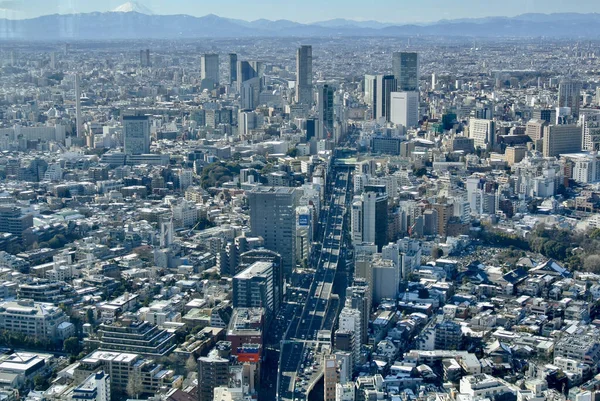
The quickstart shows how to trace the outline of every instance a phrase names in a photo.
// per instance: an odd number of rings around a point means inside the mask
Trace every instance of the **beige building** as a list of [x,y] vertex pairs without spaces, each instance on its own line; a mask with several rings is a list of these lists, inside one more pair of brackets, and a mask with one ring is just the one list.
[[526,128],[525,132],[534,142],[542,138],[544,133],[544,127],[548,125],[546,121],[541,119],[532,119],[526,124]]
[[523,146],[515,146],[511,147],[507,147],[505,151],[505,159],[509,166],[518,163],[525,158],[527,152],[527,148]]

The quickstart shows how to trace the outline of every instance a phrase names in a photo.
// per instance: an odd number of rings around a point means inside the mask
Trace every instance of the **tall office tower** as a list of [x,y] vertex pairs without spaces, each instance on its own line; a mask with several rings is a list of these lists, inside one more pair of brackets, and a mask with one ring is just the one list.
[[534,109],[532,114],[532,118],[534,119],[543,120],[549,124],[555,124],[556,122],[556,109],[554,108],[545,108],[543,109]]
[[144,50],[140,50],[140,66],[143,67],[149,67],[151,66],[150,57],[150,50],[148,49]]
[[124,153],[131,155],[147,154],[150,153],[150,124],[148,116],[123,116],[122,120],[123,126],[123,131]]
[[390,110],[391,98],[391,93],[397,91],[397,81],[393,75],[378,75],[376,79],[375,92],[375,103],[373,107],[374,113],[374,119],[384,118],[388,121],[390,121],[391,114]]
[[245,110],[254,110],[259,104],[259,99],[261,88],[261,80],[258,76],[244,81],[240,84],[240,109]]
[[324,401],[336,401],[336,386],[339,382],[338,362],[335,355],[325,355],[323,360],[324,372]]
[[364,103],[368,105],[373,107],[376,96],[376,87],[377,75],[364,75]]
[[50,55],[50,68],[54,70],[57,66],[56,61],[56,52],[52,51]]
[[361,314],[359,310],[345,306],[340,313],[339,318],[339,331],[353,333],[351,340],[350,349],[352,353],[352,359],[353,371],[356,367],[360,359],[360,352],[362,341]]
[[84,134],[83,131],[83,124],[81,112],[81,88],[80,75],[75,73],[75,94],[76,100],[75,98],[76,106],[76,132],[77,138],[82,138]]
[[431,82],[431,89],[434,90],[437,88],[437,77],[435,73],[432,73]]
[[418,125],[419,117],[419,96],[418,92],[392,92],[390,95],[390,121],[405,127],[415,127]]
[[30,214],[23,215],[21,208],[14,206],[10,206],[0,206],[0,233],[9,233],[20,237],[26,229],[33,226],[33,216]]
[[325,84],[326,85],[319,86],[317,90],[317,106],[319,121],[318,139],[333,139],[334,135],[333,129],[334,121],[334,97],[335,89],[333,86]]
[[388,197],[385,185],[367,185],[364,189],[364,193],[356,197],[352,206],[351,223],[352,238],[355,243],[374,243],[380,251],[387,242],[388,214]]
[[491,120],[470,118],[469,123],[469,138],[472,138],[474,141],[474,146],[482,149],[487,150],[491,149],[495,144],[495,122]]
[[392,58],[392,72],[397,81],[397,91],[419,91],[419,55],[415,52],[394,52]]
[[238,92],[241,92],[242,83],[253,78],[258,77],[260,81],[262,78],[264,67],[262,63],[257,61],[237,61],[237,67],[236,76],[237,88]]
[[237,66],[238,58],[236,53],[230,53],[229,56],[229,81],[230,85],[237,81]]
[[282,255],[282,265],[284,277],[288,277],[295,266],[295,246],[296,210],[300,196],[299,192],[294,188],[282,187],[257,187],[248,193],[248,197],[250,209],[250,218],[251,232],[253,236],[261,236],[264,240],[265,247]]
[[580,152],[582,145],[582,127],[575,124],[571,124],[567,125],[549,125],[544,128],[543,147],[543,157],[554,157],[563,154]]
[[220,357],[217,350],[213,349],[206,357],[200,357],[198,360],[198,386],[197,391],[198,397],[198,401],[213,401],[214,388],[221,386],[227,386],[229,383],[229,363],[228,359]]
[[219,85],[219,58],[218,54],[205,54],[201,56],[201,79],[202,81],[201,85],[202,89],[212,89]]
[[582,149],[589,151],[600,151],[600,114],[582,114],[580,124],[582,127]]
[[562,79],[559,84],[559,93],[558,99],[559,107],[569,107],[571,110],[571,115],[579,118],[579,112],[581,100],[580,99],[581,95],[580,95],[582,87],[581,82],[576,81],[571,79]]
[[265,312],[268,322],[277,313],[279,306],[280,295],[275,293],[282,288],[275,286],[276,273],[274,264],[269,262],[261,261],[256,262],[233,277],[233,307],[236,308],[260,308],[265,308]]
[[297,49],[296,60],[296,92],[295,97],[296,103],[307,105],[312,104],[313,98],[313,89],[312,78],[313,74],[312,61],[312,46],[308,45],[303,45]]

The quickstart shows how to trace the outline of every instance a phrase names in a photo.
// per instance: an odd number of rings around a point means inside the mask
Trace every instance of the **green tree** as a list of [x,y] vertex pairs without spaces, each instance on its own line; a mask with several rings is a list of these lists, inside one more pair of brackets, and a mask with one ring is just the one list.
[[87,322],[91,324],[93,326],[95,323],[94,313],[92,309],[87,309],[86,314],[86,318]]
[[77,355],[80,351],[81,353],[81,348],[78,337],[71,337],[64,340],[63,347],[64,352],[65,352],[71,355]]

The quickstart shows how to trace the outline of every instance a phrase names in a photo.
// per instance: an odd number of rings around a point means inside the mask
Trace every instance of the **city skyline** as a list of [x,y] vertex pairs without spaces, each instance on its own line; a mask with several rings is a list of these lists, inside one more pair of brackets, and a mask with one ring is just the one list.
[[[549,13],[565,13],[574,11],[573,2],[532,0],[521,2],[511,0],[500,3],[482,4],[474,0],[448,2],[441,0],[425,0],[417,4],[405,1],[377,0],[374,7],[364,8],[358,0],[347,1],[335,0],[324,4],[315,0],[308,0],[301,3],[276,3],[263,1],[258,4],[235,0],[225,5],[217,3],[211,4],[200,4],[191,0],[176,0],[168,2],[160,0],[139,0],[131,3],[138,3],[141,9],[146,9],[157,15],[187,14],[198,17],[211,14],[215,14],[225,18],[253,21],[261,19],[278,20],[290,20],[301,23],[313,23],[337,19],[346,19],[356,21],[374,21],[391,24],[416,23],[428,23],[444,20],[493,17],[512,17],[523,14],[540,12]],[[61,0],[44,1],[40,0],[0,0],[0,18],[11,19],[26,19],[52,14],[70,14],[112,11],[123,4],[124,0],[111,0],[107,1]],[[600,13],[600,3],[589,0],[577,1],[576,11],[583,13]],[[380,13],[384,10],[399,10],[389,13]]]

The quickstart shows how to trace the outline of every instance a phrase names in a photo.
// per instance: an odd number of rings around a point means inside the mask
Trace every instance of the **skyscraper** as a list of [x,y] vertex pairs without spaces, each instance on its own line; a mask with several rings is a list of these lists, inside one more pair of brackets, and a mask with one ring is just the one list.
[[75,73],[75,91],[76,113],[76,134],[79,139],[83,136],[83,132],[82,128],[83,124],[81,113],[81,82],[80,75]]
[[148,116],[123,116],[122,122],[123,124],[124,152],[131,155],[148,154],[150,151],[150,124]]
[[205,54],[201,56],[201,76],[202,84],[201,82],[202,89],[213,89],[214,87],[219,85],[219,58],[218,54]]
[[559,93],[558,99],[559,107],[569,107],[571,110],[571,115],[579,118],[580,100],[580,94],[582,87],[580,82],[569,79],[563,79],[559,84]]
[[364,80],[364,102],[368,105],[373,106],[376,93],[376,85],[377,75],[365,75]]
[[399,124],[405,127],[414,127],[418,125],[419,117],[419,113],[418,109],[419,105],[418,98],[418,92],[392,92],[390,95],[390,121],[395,124]]
[[140,50],[140,66],[143,67],[149,67],[151,66],[150,59],[150,50],[148,49],[144,49],[146,50]]
[[263,68],[262,62],[256,61],[252,61],[238,60],[237,63],[236,79],[238,90],[240,90],[241,84],[246,81],[256,77],[262,78]]
[[392,75],[378,75],[376,79],[375,92],[375,104],[373,105],[374,115],[374,119],[384,118],[388,121],[390,121],[391,115],[390,109],[391,97],[391,93],[397,91],[397,79]]
[[388,214],[388,197],[385,186],[373,185],[367,185],[362,196],[357,196],[352,206],[351,223],[351,232],[354,243],[372,243],[378,246],[379,251],[387,242]]
[[335,88],[330,85],[324,84],[326,85],[319,86],[317,90],[317,104],[319,123],[318,139],[325,139],[334,137],[333,127],[334,123],[334,110],[333,103]]
[[229,56],[229,82],[231,86],[235,81],[237,81],[237,60],[238,58],[236,53],[230,53]]
[[313,73],[312,66],[312,46],[308,45],[304,45],[297,49],[296,62],[296,92],[295,99],[297,103],[308,105],[312,103],[313,98],[312,89],[313,91],[312,78]]
[[412,52],[393,52],[392,64],[393,74],[397,80],[397,91],[419,91],[419,57],[418,53]]
[[257,187],[248,193],[248,198],[250,209],[250,215],[251,235],[260,236],[264,239],[264,247],[278,253],[282,256],[282,264],[284,275],[290,275],[295,265],[295,247],[296,209],[299,199],[299,194],[296,189],[285,187]]

